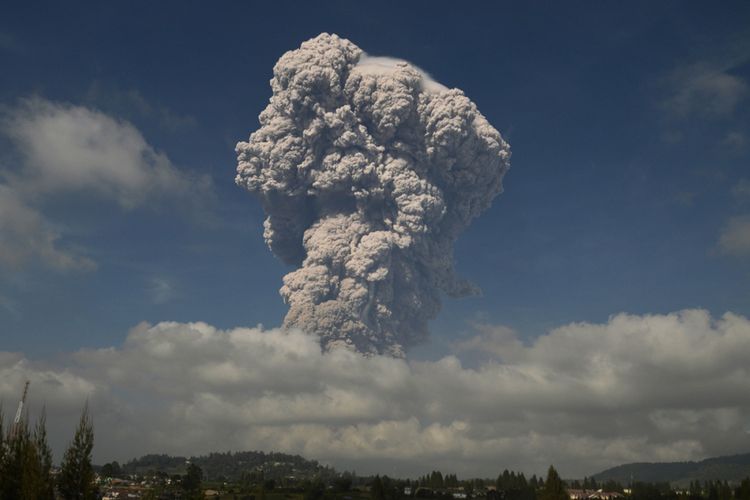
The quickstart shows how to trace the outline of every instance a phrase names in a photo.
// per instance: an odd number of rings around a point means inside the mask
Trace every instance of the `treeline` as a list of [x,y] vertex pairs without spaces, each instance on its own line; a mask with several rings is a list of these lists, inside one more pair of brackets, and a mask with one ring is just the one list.
[[[484,479],[473,479],[459,480],[455,474],[444,475],[438,470],[414,480],[394,480],[387,477],[375,476],[369,483],[372,500],[403,500],[408,497],[444,500],[454,499],[459,492],[465,493],[467,499],[474,498],[479,494],[486,496],[487,500],[565,500],[569,498],[566,485],[553,466],[550,466],[545,480],[534,475],[528,480],[523,473],[506,470],[498,476],[495,481]],[[410,490],[410,495],[404,492]]]
[[606,492],[612,492],[623,493],[625,489],[621,483],[611,479],[605,481],[597,482],[595,478],[584,477],[583,481],[575,480],[568,483],[571,489],[596,490],[601,489]]
[[[476,491],[484,490],[488,487],[494,487],[500,496],[505,499],[529,500],[537,498],[537,492],[545,488],[545,480],[534,475],[528,480],[522,472],[517,473],[506,469],[499,475],[495,481],[483,479],[477,479],[459,480],[455,474],[442,475],[441,471],[434,471],[417,479],[414,483],[416,497],[429,495],[438,496],[441,490],[460,490],[470,496]],[[448,491],[443,495],[452,497],[452,492]]]
[[43,410],[33,429],[29,426],[27,418],[23,418],[17,423],[12,423],[6,431],[3,427],[4,417],[0,409],[0,500],[53,500],[58,497],[67,500],[92,500],[99,497],[94,481],[95,477],[91,461],[94,437],[92,424],[87,407],[84,407],[74,438],[65,453],[59,470],[53,470],[52,452],[47,439],[45,412]]
[[300,456],[276,452],[266,453],[259,451],[237,452],[211,453],[207,455],[187,457],[162,454],[151,454],[120,464],[113,462],[109,464],[117,470],[119,475],[143,474],[150,472],[165,472],[171,475],[184,473],[187,462],[197,464],[202,470],[206,481],[233,482],[242,481],[247,474],[261,475],[264,479],[274,479],[281,483],[286,477],[309,478],[317,477],[330,478],[337,475],[334,469],[322,465],[314,460],[308,460]]
[[[457,491],[465,492],[468,498],[477,497],[473,494],[481,491],[487,500],[565,500],[569,498],[569,490],[601,491],[612,493],[618,493],[631,500],[750,500],[750,477],[745,478],[738,484],[731,485],[726,481],[692,481],[687,489],[676,489],[666,482],[634,482],[626,488],[619,482],[612,480],[598,482],[593,478],[584,478],[583,480],[563,481],[553,466],[550,466],[546,479],[534,475],[528,479],[521,473],[505,470],[494,481],[483,479],[460,480],[453,474],[444,475],[436,470],[413,481],[395,481],[385,477],[372,479],[371,495],[373,500],[403,500],[404,496],[445,500],[453,499]],[[411,495],[401,495],[403,487],[411,487]]]
[[726,481],[691,481],[687,490],[672,488],[669,483],[663,482],[659,483],[635,482],[629,487],[630,491],[629,499],[638,500],[663,499],[674,500],[750,500],[750,477],[742,480],[739,485],[731,485]]

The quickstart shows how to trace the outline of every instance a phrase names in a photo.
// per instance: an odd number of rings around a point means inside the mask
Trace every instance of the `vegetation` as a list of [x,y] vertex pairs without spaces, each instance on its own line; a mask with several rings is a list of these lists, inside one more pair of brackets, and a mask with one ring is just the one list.
[[568,500],[569,497],[566,486],[553,466],[550,466],[548,470],[547,477],[544,483],[544,485],[539,494],[539,500]]
[[262,452],[218,453],[188,459],[163,455],[148,455],[121,466],[117,461],[101,466],[98,478],[91,460],[95,434],[87,405],[83,410],[74,437],[64,455],[59,471],[54,475],[52,453],[47,441],[46,418],[44,411],[31,430],[26,418],[6,429],[0,408],[0,500],[86,500],[98,498],[103,492],[121,487],[145,499],[202,499],[206,489],[218,490],[220,499],[263,500],[407,500],[411,498],[442,500],[561,500],[569,498],[568,489],[615,492],[631,500],[671,499],[676,500],[750,500],[750,474],[737,482],[722,479],[690,480],[685,486],[677,486],[666,481],[630,481],[624,483],[600,476],[565,482],[551,465],[545,479],[505,470],[494,479],[460,479],[454,474],[444,474],[437,470],[416,479],[395,479],[384,476],[359,477],[353,473],[338,473],[333,469],[295,455]]
[[121,466],[121,474],[144,474],[150,472],[162,472],[172,475],[185,475],[188,462],[193,463],[200,467],[206,481],[254,482],[271,479],[283,482],[285,478],[294,477],[295,480],[311,479],[317,477],[325,479],[335,478],[336,474],[332,468],[323,466],[314,460],[307,460],[300,456],[281,453],[266,453],[258,451],[214,453],[203,456],[188,457],[151,454],[130,461]]
[[26,419],[22,419],[18,425],[13,425],[5,432],[3,428],[3,416],[0,410],[0,499],[5,500],[45,500],[54,498],[54,489],[51,475],[52,461],[52,456],[50,448],[47,442],[46,425],[44,411],[33,431],[30,430]]
[[57,481],[53,479],[53,465],[52,452],[47,440],[46,415],[43,410],[33,430],[30,430],[27,417],[21,418],[18,424],[13,423],[8,429],[4,431],[4,418],[0,409],[0,500],[52,500],[56,498],[82,500],[97,498],[98,492],[95,484],[91,458],[93,446],[93,430],[86,406],[85,407],[72,443],[66,452]]
[[625,484],[636,481],[650,483],[668,483],[682,487],[689,487],[690,482],[697,481],[701,482],[715,480],[726,481],[730,483],[738,483],[744,478],[750,476],[750,453],[739,455],[716,457],[696,462],[638,463],[625,464],[602,471],[594,476],[599,481],[613,480]]
[[516,473],[512,471],[505,470],[496,480],[496,490],[503,493],[503,498],[507,500],[532,500],[537,498],[537,490],[543,487],[543,483],[534,476],[532,476],[531,480],[527,481],[523,473]]
[[82,413],[73,441],[66,451],[61,465],[58,486],[59,492],[64,500],[88,500],[97,498],[97,490],[95,486],[95,477],[92,464],[92,454],[94,442],[94,436],[93,425],[86,405]]

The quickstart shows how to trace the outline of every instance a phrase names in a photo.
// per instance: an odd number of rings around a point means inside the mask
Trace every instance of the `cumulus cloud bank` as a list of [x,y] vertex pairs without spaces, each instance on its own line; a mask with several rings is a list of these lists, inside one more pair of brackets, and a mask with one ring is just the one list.
[[264,236],[271,250],[286,263],[300,267],[285,276],[281,294],[290,307],[284,324],[317,334],[326,348],[343,345],[365,353],[386,353],[400,357],[406,348],[427,336],[427,322],[439,312],[442,292],[455,297],[473,292],[473,286],[455,275],[452,246],[459,233],[500,194],[502,179],[509,166],[510,147],[459,89],[447,89],[404,60],[367,56],[354,44],[335,35],[323,34],[284,54],[275,66],[270,103],[260,115],[260,128],[238,146],[237,182],[259,198],[267,214]]
[[115,202],[125,209],[132,209],[162,198],[177,200],[201,200],[211,193],[209,177],[193,176],[175,167],[166,155],[150,146],[139,131],[129,122],[118,120],[94,109],[35,98],[22,101],[18,106],[6,110],[0,117],[0,132],[10,141],[18,155],[18,164],[0,171],[0,265],[12,269],[19,269],[34,260],[57,270],[86,270],[95,268],[94,262],[73,248],[60,246],[63,231],[43,214],[43,204],[51,198],[74,194],[90,194]]
[[714,319],[704,310],[687,310],[672,314],[638,316],[619,313],[604,324],[576,323],[556,328],[528,345],[506,327],[484,326],[462,349],[479,349],[490,358],[473,368],[454,355],[423,363],[377,355],[365,357],[344,348],[322,353],[316,336],[293,330],[248,328],[221,330],[203,323],[141,324],[132,330],[121,347],[79,351],[60,361],[62,368],[29,360],[18,354],[0,353],[0,399],[14,404],[26,376],[32,380],[30,403],[32,414],[46,401],[51,425],[66,424],[54,436],[57,451],[64,447],[84,399],[89,398],[97,424],[97,461],[122,460],[148,451],[193,454],[224,449],[264,449],[299,453],[360,472],[419,474],[437,467],[463,474],[494,476],[506,466],[539,474],[552,462],[568,477],[588,475],[607,466],[630,461],[686,460],[746,450],[750,444],[750,368],[750,319],[730,313]]

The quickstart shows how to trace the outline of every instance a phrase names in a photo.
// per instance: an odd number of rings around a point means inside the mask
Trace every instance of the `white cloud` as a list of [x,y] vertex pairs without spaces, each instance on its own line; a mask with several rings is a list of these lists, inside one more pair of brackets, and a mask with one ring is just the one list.
[[91,270],[96,268],[96,264],[86,256],[78,255],[75,251],[60,248],[59,243],[61,236],[60,231],[37,210],[27,204],[25,200],[9,187],[0,184],[0,266],[12,269],[18,269],[25,266],[32,260],[37,260],[43,262],[48,266],[59,271],[78,270]]
[[449,89],[435,80],[430,74],[412,63],[402,59],[384,56],[371,56],[366,54],[361,56],[353,71],[360,72],[366,74],[390,74],[395,73],[398,67],[402,65],[406,65],[418,71],[422,78],[422,86],[425,91],[430,92],[441,92]]
[[24,377],[32,378],[32,399],[38,403],[46,399],[51,421],[60,413],[74,425],[70,407],[90,396],[97,427],[97,458],[122,460],[144,452],[197,453],[226,449],[264,449],[300,453],[346,468],[404,474],[422,473],[434,467],[465,474],[492,476],[505,466],[539,474],[554,462],[566,476],[590,474],[606,466],[633,460],[683,460],[747,449],[750,438],[743,430],[750,420],[749,388],[750,320],[730,313],[716,319],[700,309],[664,315],[615,315],[605,324],[575,323],[555,329],[526,346],[507,329],[485,327],[479,341],[464,344],[465,349],[481,349],[492,358],[476,368],[467,368],[455,355],[424,363],[379,356],[364,357],[344,349],[322,354],[317,339],[295,331],[239,328],[223,331],[202,323],[142,324],[132,330],[121,347],[77,352],[62,362],[64,368],[52,369],[11,354],[0,355],[0,397],[13,401]]
[[211,194],[209,178],[192,175],[175,167],[165,154],[151,147],[134,126],[92,109],[37,98],[27,100],[5,112],[0,123],[0,130],[11,142],[19,155],[19,166],[0,171],[0,203],[3,209],[0,213],[0,264],[15,270],[36,259],[54,269],[90,269],[95,266],[90,259],[58,246],[62,233],[44,214],[44,203],[54,197],[69,195],[94,195],[117,204],[126,209],[171,200],[178,203],[191,205]]
[[148,288],[148,292],[151,297],[152,302],[155,304],[163,304],[176,298],[178,294],[173,285],[169,280],[161,277],[156,277],[151,279]]
[[192,129],[196,127],[197,121],[193,116],[176,113],[164,106],[150,102],[136,89],[124,89],[98,81],[94,81],[86,92],[85,101],[96,108],[117,116],[135,119],[145,119],[155,123],[163,130],[171,133],[175,133]]
[[750,201],[750,180],[746,179],[741,179],[732,189],[732,194],[737,201],[742,202],[746,202]]
[[671,88],[672,94],[664,103],[666,108],[675,116],[684,118],[694,114],[703,116],[716,117],[731,115],[746,96],[749,88],[747,83],[741,78],[730,73],[730,68],[716,64],[698,63],[690,66],[677,69],[667,79]]
[[718,244],[720,250],[725,254],[739,257],[750,256],[750,215],[743,215],[730,218],[721,231]]
[[499,325],[478,324],[474,326],[479,333],[467,340],[457,342],[454,346],[458,352],[476,352],[495,357],[504,361],[509,361],[515,359],[526,349],[515,331],[505,326]]
[[140,205],[158,195],[181,195],[190,191],[191,185],[189,178],[175,167],[166,156],[149,145],[138,130],[128,122],[119,121],[93,109],[37,99],[23,101],[5,120],[4,131],[13,141],[23,157],[23,169],[12,181],[17,189],[35,194],[63,193],[80,191],[93,192],[114,200],[124,207],[131,208]]
[[746,136],[742,132],[736,131],[732,131],[727,133],[721,144],[731,151],[738,152],[744,150],[747,144],[747,140]]

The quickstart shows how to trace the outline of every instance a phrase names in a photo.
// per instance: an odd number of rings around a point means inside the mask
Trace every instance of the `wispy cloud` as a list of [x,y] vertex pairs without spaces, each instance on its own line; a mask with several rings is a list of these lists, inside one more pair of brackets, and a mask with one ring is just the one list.
[[15,318],[19,318],[21,315],[21,309],[19,304],[14,300],[4,295],[0,295],[0,308],[10,315]]
[[750,202],[750,179],[741,179],[733,186],[731,191],[733,196],[737,201],[741,203]]
[[745,257],[750,256],[750,215],[742,215],[730,218],[721,231],[718,244],[720,250],[727,255],[738,257]]
[[12,34],[5,31],[0,31],[0,51],[3,51],[14,54],[20,54],[24,52],[24,47],[17,37]]
[[511,361],[517,358],[519,353],[524,351],[525,347],[514,330],[508,327],[501,325],[477,324],[474,326],[478,333],[466,340],[456,342],[453,346],[456,352],[470,352],[506,361]]
[[173,285],[169,280],[159,277],[151,279],[148,288],[148,292],[154,304],[163,304],[175,299],[177,296],[177,292]]
[[742,132],[736,131],[728,132],[722,141],[721,145],[732,151],[737,152],[744,151],[747,144],[747,140],[746,136]]
[[732,114],[743,100],[748,96],[748,83],[742,78],[731,73],[731,67],[705,62],[701,62],[674,70],[667,79],[672,94],[663,103],[666,110],[675,117],[686,118],[692,115],[698,115],[704,117],[724,117]]
[[11,188],[0,184],[0,266],[10,269],[21,269],[33,261],[42,262],[51,268],[60,271],[89,271],[96,268],[95,262],[71,249],[60,246],[61,232],[40,212],[28,204],[26,200]]
[[197,124],[196,118],[190,115],[177,113],[163,105],[150,102],[136,89],[122,89],[112,85],[108,85],[100,81],[95,81],[88,89],[85,95],[85,101],[93,107],[104,110],[119,116],[127,117],[131,119],[142,118],[154,121],[158,127],[169,132],[180,132],[194,128]]

